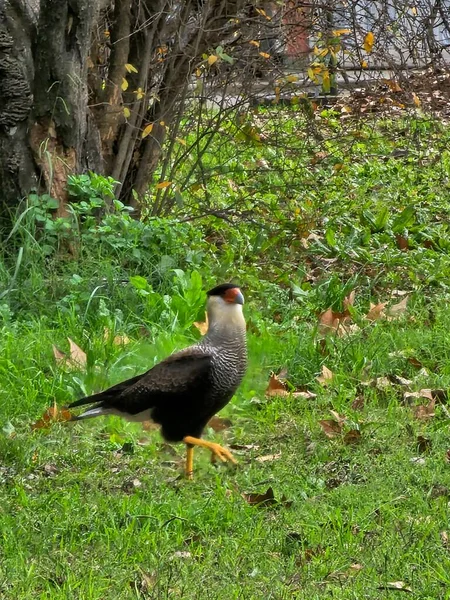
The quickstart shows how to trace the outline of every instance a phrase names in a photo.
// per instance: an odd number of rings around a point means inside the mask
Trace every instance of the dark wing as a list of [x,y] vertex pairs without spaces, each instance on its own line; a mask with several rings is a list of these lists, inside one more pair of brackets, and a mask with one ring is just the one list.
[[136,414],[153,407],[169,404],[175,411],[185,401],[192,397],[196,396],[208,387],[212,356],[199,349],[190,348],[170,356],[145,373],[120,383],[98,394],[73,402],[69,407],[79,406],[84,404],[99,403],[103,407],[113,408],[128,414]]

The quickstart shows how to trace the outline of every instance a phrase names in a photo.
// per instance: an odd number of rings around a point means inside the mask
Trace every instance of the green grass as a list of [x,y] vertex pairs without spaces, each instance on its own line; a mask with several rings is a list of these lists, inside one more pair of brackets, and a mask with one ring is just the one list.
[[[215,217],[190,225],[161,220],[136,223],[119,215],[108,216],[99,226],[93,217],[82,236],[79,256],[64,255],[48,218],[51,235],[17,225],[16,253],[0,263],[0,483],[0,598],[19,600],[236,599],[391,599],[403,594],[422,599],[450,598],[449,500],[449,404],[438,402],[432,419],[415,419],[413,407],[427,401],[404,402],[404,390],[450,389],[448,194],[448,128],[421,118],[365,124],[361,130],[343,129],[334,114],[325,112],[316,124],[326,138],[319,149],[297,135],[300,127],[291,113],[277,131],[279,147],[242,145],[238,139],[221,138],[204,159],[205,169],[227,164],[232,170],[210,180],[208,188],[221,208],[238,201],[254,220],[228,222]],[[203,315],[203,291],[211,282],[239,277],[246,294],[250,361],[248,373],[234,400],[222,412],[233,424],[223,432],[205,431],[207,438],[237,448],[238,468],[211,465],[207,451],[196,450],[194,482],[183,480],[184,446],[164,444],[158,433],[112,418],[81,423],[55,423],[48,429],[32,430],[32,425],[54,400],[60,405],[142,371],[199,336],[190,323]],[[321,346],[317,333],[318,315],[330,306],[338,312],[350,289],[357,291],[352,315],[360,329],[342,338],[329,337]],[[287,369],[290,385],[317,393],[315,399],[264,396],[270,372]],[[408,310],[397,319],[367,322],[369,302],[398,302],[394,289],[409,293]],[[52,344],[67,352],[67,335],[87,352],[87,370],[68,372],[54,363]],[[331,418],[331,409],[347,417],[342,436],[328,440],[318,421]],[[265,158],[271,170],[246,172],[232,164],[233,144],[239,149],[240,162]],[[270,506],[249,505],[244,494],[264,493],[272,487],[277,502]],[[395,383],[371,388],[362,381],[401,376],[412,381],[407,387]],[[132,338],[124,347],[104,340],[104,328]],[[327,388],[316,380],[324,364],[335,374]],[[355,428],[362,434],[358,444],[346,444],[344,434]],[[388,583],[403,581],[413,593],[390,589]],[[397,248],[396,234],[408,238],[409,250]],[[393,148],[409,149],[406,157],[390,157]],[[328,153],[319,163],[310,160],[318,149]],[[315,233],[305,246],[301,241],[308,233]],[[227,188],[226,178],[233,177],[235,187]],[[273,110],[259,117],[270,122]],[[188,200],[200,202],[194,190]]]
[[[402,389],[394,385],[385,392],[366,388],[363,410],[351,409],[362,376],[363,356],[371,360],[370,377],[392,375],[417,377],[417,371],[400,353],[416,357],[433,372],[416,380],[410,387],[448,387],[450,378],[448,363],[450,319],[444,302],[433,304],[434,324],[425,326],[426,312],[420,306],[399,320],[368,325],[355,335],[334,341],[331,353],[325,358],[319,353],[309,326],[301,331],[250,336],[250,371],[236,399],[223,411],[233,422],[232,428],[221,433],[208,432],[208,438],[227,444],[253,444],[253,448],[235,451],[240,463],[236,470],[210,464],[208,452],[196,451],[196,477],[193,483],[178,477],[183,469],[183,446],[163,446],[157,432],[144,433],[139,427],[113,418],[78,424],[54,424],[49,430],[31,431],[30,422],[38,417],[64,380],[76,377],[88,384],[104,380],[101,374],[63,376],[57,369],[39,375],[39,362],[48,357],[51,332],[28,331],[28,337],[4,338],[2,365],[19,363],[20,373],[9,372],[9,389],[2,389],[3,416],[10,417],[15,430],[0,437],[1,467],[0,509],[2,538],[0,588],[4,598],[189,598],[395,598],[399,592],[379,589],[389,582],[404,580],[418,598],[447,598],[450,584],[450,553],[442,543],[441,532],[448,530],[448,412],[438,405],[435,417],[424,423],[413,418],[411,408],[401,403]],[[131,345],[131,349],[113,349],[117,358],[107,380],[114,381],[125,374],[125,365],[143,366],[183,343],[162,336],[156,347],[145,342]],[[318,394],[316,399],[264,398],[269,370],[287,365],[290,379]],[[360,445],[345,445],[341,438],[328,440],[317,422],[330,417],[330,408],[348,416],[350,427],[358,427],[362,434]],[[242,493],[263,493],[271,486],[277,499],[284,497],[293,503],[265,507],[248,505]],[[325,389],[314,380],[323,362],[335,372],[335,380]],[[431,447],[423,454],[417,449],[417,435],[429,438]],[[270,455],[276,458],[259,463],[257,457]],[[91,353],[100,352],[94,338]]]

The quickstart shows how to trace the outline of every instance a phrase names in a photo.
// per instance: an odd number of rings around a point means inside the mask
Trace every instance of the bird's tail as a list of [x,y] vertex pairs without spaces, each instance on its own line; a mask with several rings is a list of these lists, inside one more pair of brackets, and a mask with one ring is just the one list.
[[73,416],[71,420],[80,420],[111,414],[115,414],[114,409],[109,405],[108,400],[115,396],[114,392],[108,393],[111,390],[106,390],[106,391],[82,398],[69,404],[66,408],[70,409],[89,404],[92,405],[79,415]]
[[[116,414],[113,408],[105,406],[103,403],[100,403],[90,408],[89,408],[79,415],[73,415],[71,419],[73,421],[83,420],[88,418],[92,418],[112,414]],[[72,403],[69,407],[74,405]]]

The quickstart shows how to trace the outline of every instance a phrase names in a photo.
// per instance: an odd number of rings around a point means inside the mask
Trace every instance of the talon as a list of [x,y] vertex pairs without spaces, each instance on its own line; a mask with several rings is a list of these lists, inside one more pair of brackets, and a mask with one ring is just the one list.
[[228,449],[223,447],[216,443],[207,441],[189,436],[184,437],[184,441],[188,446],[200,446],[209,449],[212,455],[211,458],[213,459],[217,457],[221,462],[225,462],[229,461],[234,464],[238,464],[236,460]]

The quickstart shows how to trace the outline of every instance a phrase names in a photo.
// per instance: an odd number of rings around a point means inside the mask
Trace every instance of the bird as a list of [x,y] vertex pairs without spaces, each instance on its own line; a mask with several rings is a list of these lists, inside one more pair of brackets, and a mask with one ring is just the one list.
[[68,409],[86,405],[91,405],[80,414],[71,418],[76,421],[106,415],[117,415],[129,421],[141,422],[150,420],[160,425],[163,438],[169,443],[184,442],[187,450],[186,454],[185,473],[187,479],[193,479],[193,460],[195,447],[204,447],[222,462],[237,463],[231,452],[218,444],[202,439],[202,433],[209,420],[231,400],[243,379],[247,365],[246,324],[243,313],[244,297],[239,287],[232,283],[224,283],[217,286],[207,292],[206,310],[208,322],[208,332],[196,343],[169,356],[144,373],[117,384],[99,393],[79,399],[69,404]]

